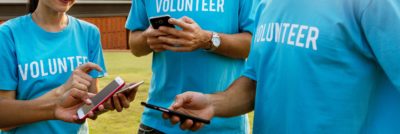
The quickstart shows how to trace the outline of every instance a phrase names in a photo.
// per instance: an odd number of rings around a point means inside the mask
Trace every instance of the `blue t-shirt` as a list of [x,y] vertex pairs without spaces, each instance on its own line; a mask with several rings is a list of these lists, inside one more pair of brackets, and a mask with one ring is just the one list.
[[384,86],[381,81],[387,78],[385,82],[394,84],[394,89],[400,89],[400,44],[399,32],[400,28],[400,1],[396,0],[342,0],[326,1],[304,0],[299,1],[289,0],[274,1],[270,0],[264,0],[257,7],[255,23],[256,30],[249,58],[245,66],[244,76],[257,81],[257,87],[255,100],[254,133],[261,134],[350,134],[362,133],[363,126],[367,123],[370,105],[378,89]]
[[400,132],[400,93],[396,89],[392,83],[388,79],[385,74],[379,81],[379,84],[376,92],[371,101],[371,104],[366,125],[362,132],[365,134],[396,134]]
[[[0,63],[2,66],[0,70],[0,90],[16,91],[16,100],[31,100],[39,97],[51,90],[65,83],[70,76],[72,71],[78,66],[87,62],[92,62],[98,64],[105,70],[104,61],[103,57],[99,30],[93,25],[70,16],[68,16],[68,26],[61,31],[54,33],[45,31],[34,22],[30,14],[7,21],[0,26]],[[0,132],[1,133],[29,134],[30,133],[49,133],[66,134],[77,133],[81,125],[54,120],[43,121],[20,126],[10,131]],[[95,78],[102,77],[106,72],[99,73],[93,70],[90,75]]]
[[[237,78],[240,76],[244,65],[244,60],[230,58],[201,50],[197,50],[192,52],[176,52],[166,51],[158,53],[153,53],[152,76],[152,80],[149,91],[148,103],[159,105],[165,107],[169,107],[174,100],[175,96],[186,91],[196,91],[204,93],[213,93],[223,91]],[[127,29],[134,31],[147,29],[150,25],[148,19],[155,16],[165,15],[167,14],[174,18],[179,18],[186,16],[194,19],[203,29],[228,34],[234,34],[242,32],[250,32],[253,28],[253,20],[249,18],[251,13],[252,1],[248,0],[152,0],[132,0],[132,7],[126,25]],[[247,115],[230,118],[213,118],[210,125],[206,125],[205,128],[194,133],[246,133],[248,129],[248,122]],[[185,133],[185,131],[180,130],[179,125],[173,125],[167,120],[163,120],[160,112],[148,109],[145,109],[142,118],[142,123],[159,130],[168,133]],[[186,133],[193,133],[188,131]]]

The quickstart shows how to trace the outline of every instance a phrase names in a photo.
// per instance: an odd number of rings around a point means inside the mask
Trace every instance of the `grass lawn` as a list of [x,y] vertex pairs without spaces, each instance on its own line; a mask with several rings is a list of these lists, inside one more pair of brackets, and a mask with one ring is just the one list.
[[[100,116],[95,121],[89,120],[89,126],[91,134],[101,134],[105,133],[120,134],[128,134],[137,133],[138,128],[140,121],[142,111],[143,113],[143,108],[140,104],[141,101],[146,101],[147,96],[147,92],[149,87],[151,76],[151,63],[152,59],[151,55],[139,58],[135,57],[127,51],[105,51],[104,55],[108,73],[110,75],[100,80],[100,88],[104,87],[107,83],[111,82],[116,76],[122,77],[125,81],[130,82],[134,82],[144,80],[145,82],[139,89],[135,99],[131,104],[129,109],[125,109],[123,112],[119,113],[115,111],[111,111]],[[252,121],[253,114],[249,114],[251,125]]]

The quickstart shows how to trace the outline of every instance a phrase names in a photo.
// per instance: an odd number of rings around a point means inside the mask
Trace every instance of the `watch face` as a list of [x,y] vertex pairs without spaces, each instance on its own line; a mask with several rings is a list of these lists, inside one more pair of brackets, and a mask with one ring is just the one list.
[[212,38],[213,45],[216,47],[219,47],[220,43],[220,39],[216,37]]

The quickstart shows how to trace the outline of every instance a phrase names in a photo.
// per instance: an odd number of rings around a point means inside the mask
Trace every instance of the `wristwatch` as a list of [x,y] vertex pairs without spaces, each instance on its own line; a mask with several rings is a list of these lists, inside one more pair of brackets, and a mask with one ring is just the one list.
[[215,51],[221,44],[221,40],[219,35],[217,34],[219,33],[213,32],[212,33],[211,44],[209,48],[205,50],[210,51]]

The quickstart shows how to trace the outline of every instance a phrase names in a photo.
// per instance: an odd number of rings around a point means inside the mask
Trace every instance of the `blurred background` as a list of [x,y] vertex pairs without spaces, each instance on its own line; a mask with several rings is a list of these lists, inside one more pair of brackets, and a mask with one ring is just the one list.
[[[128,33],[125,27],[125,22],[129,12],[131,0],[77,0],[76,4],[72,8],[68,13],[68,14],[73,16],[90,22],[94,24],[99,27],[101,31],[102,37],[103,48],[108,50],[111,49],[128,49],[128,45],[127,43],[128,37]],[[27,0],[0,0],[0,24],[8,19],[27,14]]]

